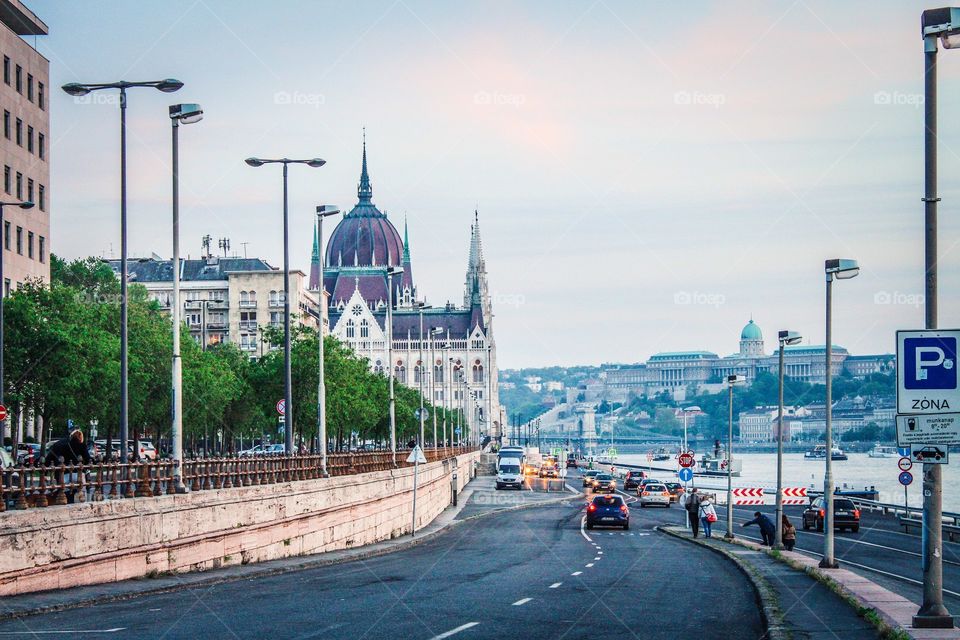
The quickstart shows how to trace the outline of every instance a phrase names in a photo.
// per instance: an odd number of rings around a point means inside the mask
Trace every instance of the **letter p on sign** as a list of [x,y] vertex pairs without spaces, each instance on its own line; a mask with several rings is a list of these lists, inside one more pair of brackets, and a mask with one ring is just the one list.
[[957,354],[957,339],[950,337],[924,337],[920,338],[906,338],[904,342],[905,372],[907,373],[904,383],[906,389],[944,390],[957,388],[957,370],[955,366]]

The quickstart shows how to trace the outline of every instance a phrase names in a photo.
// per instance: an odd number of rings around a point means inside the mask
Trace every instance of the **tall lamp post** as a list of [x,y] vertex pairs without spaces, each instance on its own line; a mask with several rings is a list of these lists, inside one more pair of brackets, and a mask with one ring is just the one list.
[[[4,405],[4,392],[5,386],[3,354],[4,344],[3,315],[4,299],[7,294],[6,283],[3,268],[3,257],[0,253],[0,405]],[[0,234],[4,234],[4,218],[3,211],[5,206],[13,206],[28,210],[35,205],[29,201],[11,201],[9,202],[0,202]],[[16,447],[17,439],[15,434],[11,431],[12,440],[14,444],[14,457],[16,457]],[[0,243],[0,251],[5,250],[5,245]],[[3,434],[3,429],[0,427],[0,438]],[[2,238],[3,242],[6,243],[6,238]]]
[[[320,278],[318,296],[319,311],[318,318],[318,393],[317,416],[317,428],[321,459],[321,472],[324,477],[328,476],[327,467],[326,399],[325,388],[324,357],[323,312],[325,301],[323,279],[323,264],[321,259]],[[339,209],[332,205],[318,205],[316,209],[317,218],[318,250],[323,256],[323,219],[340,213]]]
[[144,87],[153,88],[166,93],[171,93],[181,89],[184,83],[172,78],[157,81],[135,82],[122,81],[110,83],[68,83],[61,87],[70,96],[79,97],[98,90],[118,89],[120,93],[120,199],[121,253],[120,285],[121,289],[120,310],[120,417],[119,423],[121,460],[126,459],[128,438],[128,311],[127,289],[128,279],[127,250],[126,125],[127,90],[131,88]]
[[[936,66],[938,37],[946,49],[960,48],[960,8],[941,8],[922,11],[922,28],[925,56],[925,137],[925,192],[923,200],[925,204],[925,329],[938,329],[937,203],[940,199],[937,195],[937,87]],[[942,467],[936,464],[923,464],[923,535],[922,556],[923,578],[923,603],[912,621],[915,628],[953,628],[954,621],[943,601],[942,554]]]
[[735,374],[727,376],[726,380],[728,387],[728,431],[727,454],[727,523],[726,532],[724,536],[727,539],[733,539],[733,508],[732,485],[733,447],[733,390],[735,385],[745,383],[746,379],[744,375]]
[[252,167],[260,167],[266,164],[282,164],[283,200],[283,253],[284,271],[283,275],[284,297],[284,368],[285,410],[284,415],[285,449],[286,456],[294,454],[293,429],[293,413],[291,355],[290,308],[289,262],[288,185],[288,165],[293,164],[302,164],[314,168],[320,167],[325,164],[325,160],[318,158],[294,160],[286,158],[276,159],[267,159],[252,157],[245,159],[246,164]]
[[776,531],[773,549],[783,549],[782,538],[783,503],[782,488],[783,440],[784,387],[784,354],[785,346],[798,344],[802,339],[800,334],[793,331],[782,330],[778,332],[779,352],[779,365],[778,376],[779,380],[778,395],[777,447],[777,485],[776,508]]
[[[431,329],[429,333],[430,372],[430,388],[432,412],[433,438],[433,447],[437,449],[440,445],[438,443],[436,396],[437,366],[434,351],[434,336],[443,334],[443,329],[439,327]],[[444,379],[441,377],[441,385]]]
[[825,568],[834,568],[838,567],[834,552],[834,513],[832,463],[832,294],[832,286],[834,279],[851,279],[859,274],[859,266],[855,260],[843,259],[830,259],[825,261],[826,289],[825,338],[825,379],[826,391],[825,414],[825,457],[824,494],[824,554],[818,566]]
[[173,298],[171,307],[172,315],[172,390],[171,432],[173,463],[173,485],[177,493],[186,493],[188,490],[182,479],[183,462],[182,399],[182,364],[180,350],[181,315],[180,286],[179,177],[179,132],[180,124],[190,124],[200,121],[203,116],[202,108],[197,103],[171,105],[169,108],[172,130],[172,274]]
[[689,413],[701,412],[701,408],[698,406],[690,406],[682,409],[683,415],[684,436],[683,443],[683,451],[685,452],[689,450],[688,445],[688,435],[687,424]]
[[397,454],[396,421],[394,380],[393,343],[392,309],[393,305],[393,280],[394,276],[402,274],[404,270],[400,267],[387,267],[388,301],[386,323],[386,327],[389,391],[389,417],[392,458],[393,466],[397,467]]
[[421,448],[425,448],[425,427],[424,404],[424,389],[425,391],[424,378],[425,374],[423,344],[424,331],[423,320],[423,313],[424,309],[428,309],[432,307],[423,303],[418,303],[419,323],[418,348],[419,348],[419,365],[418,363],[419,377],[418,381],[420,398],[419,417],[419,424],[420,428],[419,437],[419,443]]

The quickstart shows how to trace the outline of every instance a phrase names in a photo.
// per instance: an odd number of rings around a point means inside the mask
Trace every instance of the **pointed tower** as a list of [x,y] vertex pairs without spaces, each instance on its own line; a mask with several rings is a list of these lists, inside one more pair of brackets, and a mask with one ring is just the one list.
[[319,243],[316,226],[314,226],[313,246],[311,256],[311,263],[309,281],[309,290],[314,291],[320,290],[322,277],[321,276],[320,253]]
[[405,217],[404,222],[403,242],[402,263],[403,273],[401,279],[401,289],[409,289],[413,298],[415,298],[415,291],[414,282],[412,276],[412,266],[410,252],[407,221]]
[[475,209],[475,219],[471,227],[471,235],[467,270],[466,274],[464,298],[464,307],[469,308],[474,304],[480,304],[483,308],[485,317],[490,313],[487,285],[487,275],[483,256],[477,211]]
[[365,134],[365,127],[363,133],[362,169],[360,180],[358,187],[358,204],[370,204],[372,201],[372,186],[369,177],[367,165],[366,145]]

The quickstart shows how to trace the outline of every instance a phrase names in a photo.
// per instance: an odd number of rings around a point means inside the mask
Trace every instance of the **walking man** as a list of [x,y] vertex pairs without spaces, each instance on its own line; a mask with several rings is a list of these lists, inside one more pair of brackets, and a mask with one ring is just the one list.
[[701,503],[701,499],[697,492],[697,488],[693,487],[691,491],[685,505],[687,512],[690,525],[694,538],[697,538],[699,533],[699,508]]

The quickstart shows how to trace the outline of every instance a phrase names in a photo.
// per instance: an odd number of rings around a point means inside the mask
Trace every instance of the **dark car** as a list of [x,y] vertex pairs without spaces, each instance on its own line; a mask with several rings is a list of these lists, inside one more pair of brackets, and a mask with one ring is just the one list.
[[588,487],[592,486],[592,482],[595,476],[599,475],[600,472],[597,470],[589,470],[582,473],[582,487]]
[[639,486],[641,481],[645,478],[646,474],[642,471],[628,471],[624,480],[624,490],[628,490]]
[[575,468],[578,466],[577,461],[575,457],[571,455],[567,457],[566,464],[566,468]]
[[915,460],[922,463],[928,459],[932,459],[938,461],[947,457],[947,450],[934,446],[925,446],[921,448],[914,450],[912,454]]
[[677,482],[667,482],[663,484],[665,484],[669,493],[671,502],[679,502],[680,496],[685,493],[685,489],[683,485]]
[[592,493],[607,492],[613,493],[616,489],[616,481],[612,475],[603,473],[600,473],[593,478],[592,485]]
[[[860,523],[860,511],[851,499],[834,497],[833,501],[834,515],[834,527],[841,531],[849,529],[855,532],[859,531]],[[811,503],[802,514],[802,526],[805,531],[815,527],[817,531],[824,531],[825,501],[823,497],[817,497]]]
[[618,526],[629,530],[629,510],[626,504],[619,495],[595,496],[587,508],[586,521],[586,528],[591,529],[595,526]]

